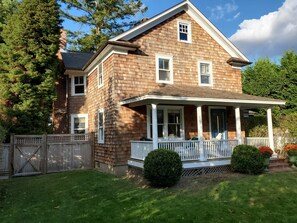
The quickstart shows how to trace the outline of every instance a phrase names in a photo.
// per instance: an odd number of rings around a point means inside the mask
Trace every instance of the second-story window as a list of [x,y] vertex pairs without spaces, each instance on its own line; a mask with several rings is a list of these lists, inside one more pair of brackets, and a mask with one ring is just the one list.
[[103,63],[100,63],[98,67],[98,87],[99,87],[103,86]]
[[178,40],[182,42],[185,42],[190,43],[191,41],[191,23],[187,21],[178,21]]
[[157,83],[173,83],[173,71],[172,62],[172,58],[171,56],[167,56],[157,55],[156,58],[156,79]]
[[199,85],[203,85],[208,86],[212,85],[212,63],[207,61],[199,61],[198,64],[198,73]]
[[86,83],[86,77],[84,76],[73,76],[72,79],[72,95],[85,95]]

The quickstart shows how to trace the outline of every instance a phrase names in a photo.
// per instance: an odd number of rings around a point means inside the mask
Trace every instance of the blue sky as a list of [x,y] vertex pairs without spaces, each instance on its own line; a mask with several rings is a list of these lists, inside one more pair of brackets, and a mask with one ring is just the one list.
[[[293,49],[297,53],[297,0],[190,0],[216,27],[240,49],[252,62],[262,57],[268,57],[276,61],[286,50]],[[148,8],[146,13],[137,15],[137,19],[144,17],[150,18],[159,13],[181,2],[181,0],[144,0],[142,1]],[[84,29],[86,28],[65,21],[63,25],[67,29]]]

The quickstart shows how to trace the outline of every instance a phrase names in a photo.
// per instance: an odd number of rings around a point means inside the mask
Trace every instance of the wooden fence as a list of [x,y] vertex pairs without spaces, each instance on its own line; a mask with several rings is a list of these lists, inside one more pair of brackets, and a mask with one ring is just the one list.
[[10,146],[6,146],[7,150],[5,154],[6,157],[3,165],[7,165],[9,170],[10,175],[18,176],[42,174],[78,169],[89,169],[93,168],[93,148],[94,138],[93,134],[65,134],[61,135],[11,135],[11,142]]
[[9,154],[10,144],[0,144],[0,176],[3,175],[8,175],[9,171]]

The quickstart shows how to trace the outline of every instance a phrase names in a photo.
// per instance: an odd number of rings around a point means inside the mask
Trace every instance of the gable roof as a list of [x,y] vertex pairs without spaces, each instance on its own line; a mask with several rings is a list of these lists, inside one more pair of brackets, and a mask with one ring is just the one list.
[[89,60],[93,55],[93,53],[76,52],[72,51],[69,51],[65,52],[61,52],[61,54],[65,69],[74,70],[82,70],[84,66]]
[[117,41],[119,40],[128,41],[141,34],[161,23],[165,21],[175,15],[183,11],[187,13],[220,45],[229,53],[231,57],[236,58],[242,61],[249,63],[248,58],[243,55],[214,25],[189,1],[184,1],[180,3],[157,15],[135,27],[111,39],[111,41]]

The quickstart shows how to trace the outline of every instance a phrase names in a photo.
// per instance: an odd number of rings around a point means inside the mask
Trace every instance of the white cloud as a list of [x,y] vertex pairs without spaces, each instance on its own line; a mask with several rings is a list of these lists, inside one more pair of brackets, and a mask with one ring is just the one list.
[[238,8],[238,7],[233,0],[231,3],[227,3],[223,5],[218,5],[211,9],[211,19],[217,20],[220,19],[224,18],[225,15],[236,11]]
[[285,0],[282,6],[276,11],[263,16],[258,19],[245,20],[239,25],[240,29],[236,31],[236,33],[231,36],[230,39],[242,52],[249,56],[262,57],[273,57],[278,56],[285,51],[290,49],[297,50],[297,0]]

